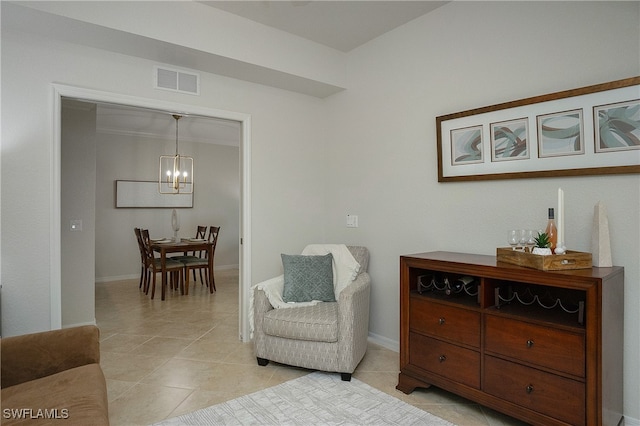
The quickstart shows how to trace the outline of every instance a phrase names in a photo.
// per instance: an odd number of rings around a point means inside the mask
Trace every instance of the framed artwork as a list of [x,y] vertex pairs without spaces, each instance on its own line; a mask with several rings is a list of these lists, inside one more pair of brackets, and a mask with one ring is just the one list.
[[455,129],[451,130],[451,149],[452,155],[451,157],[452,165],[467,164],[480,163],[483,161],[482,138],[482,126],[476,126],[471,128]]
[[640,173],[640,76],[483,107],[436,117],[436,132],[438,160],[438,178],[440,182],[544,177]]
[[596,125],[595,132],[595,151],[599,152],[622,151],[627,150],[640,149],[640,100],[635,100],[614,104],[594,107],[594,121]]
[[537,116],[538,150],[538,155],[540,158],[547,157],[584,154],[584,143],[582,109],[542,115]]
[[492,161],[506,161],[524,159],[529,158],[528,137],[528,133],[527,118],[519,119],[503,122],[490,124],[491,145]]

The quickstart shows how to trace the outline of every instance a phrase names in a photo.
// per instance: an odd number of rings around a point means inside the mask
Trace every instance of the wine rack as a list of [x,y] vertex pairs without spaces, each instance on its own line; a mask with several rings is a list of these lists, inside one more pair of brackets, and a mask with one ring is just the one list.
[[476,278],[468,276],[463,276],[451,280],[448,275],[438,276],[440,275],[432,273],[418,276],[417,290],[419,294],[431,292],[441,292],[448,296],[454,296],[460,294],[465,294],[473,297],[478,295],[478,282]]
[[431,252],[400,257],[400,371],[397,388],[407,394],[418,388],[439,387],[534,425],[618,425],[622,416],[622,350],[624,269],[620,267],[557,271],[544,271],[496,262],[496,257],[444,252]]
[[509,285],[496,288],[495,291],[496,308],[500,309],[508,305],[518,304],[524,307],[539,307],[546,310],[552,310],[561,311],[567,314],[575,314],[578,324],[584,324],[584,318],[585,296],[584,292],[578,291],[564,291],[544,286],[518,286]]

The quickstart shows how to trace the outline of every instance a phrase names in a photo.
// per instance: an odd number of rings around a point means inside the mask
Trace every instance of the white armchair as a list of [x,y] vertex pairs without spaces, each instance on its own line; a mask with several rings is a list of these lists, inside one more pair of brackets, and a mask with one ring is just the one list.
[[349,382],[354,371],[366,352],[368,335],[370,290],[370,278],[367,272],[369,257],[369,253],[366,247],[348,246],[349,251],[360,265],[360,269],[356,278],[340,292],[336,302],[323,302],[310,306],[274,309],[265,292],[257,287],[254,290],[254,345],[258,364],[264,366],[270,361],[316,370],[341,373],[342,380]]

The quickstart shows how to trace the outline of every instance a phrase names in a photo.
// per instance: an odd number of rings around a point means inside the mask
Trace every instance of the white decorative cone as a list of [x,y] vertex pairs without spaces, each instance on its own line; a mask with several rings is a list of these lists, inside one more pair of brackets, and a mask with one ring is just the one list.
[[592,232],[592,254],[593,266],[598,267],[609,267],[613,266],[611,253],[610,236],[609,227],[606,208],[602,202],[598,202],[595,206],[594,211],[594,216]]
[[171,221],[173,232],[174,230],[174,242],[178,242],[178,238],[177,234],[180,228],[179,221],[178,222],[177,210],[173,209],[171,217]]

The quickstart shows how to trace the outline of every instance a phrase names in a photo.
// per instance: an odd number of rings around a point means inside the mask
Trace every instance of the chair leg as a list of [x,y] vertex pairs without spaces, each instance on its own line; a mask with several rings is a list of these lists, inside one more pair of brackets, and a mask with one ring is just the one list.
[[257,358],[257,362],[259,366],[265,366],[270,362],[268,361],[270,360],[258,357]]
[[151,299],[153,299],[154,298],[156,286],[156,274],[155,272],[156,271],[152,272],[152,282]]
[[[187,267],[185,270],[185,278],[184,289],[185,287],[184,294],[187,295],[188,295],[190,279],[189,278],[189,270]],[[192,270],[194,275],[194,282],[195,280],[195,270]]]
[[170,275],[171,277],[171,289],[172,291],[176,291],[178,288],[179,282],[175,271],[172,271]]
[[341,373],[340,372],[342,381],[346,381],[350,382],[352,374],[350,373]]

